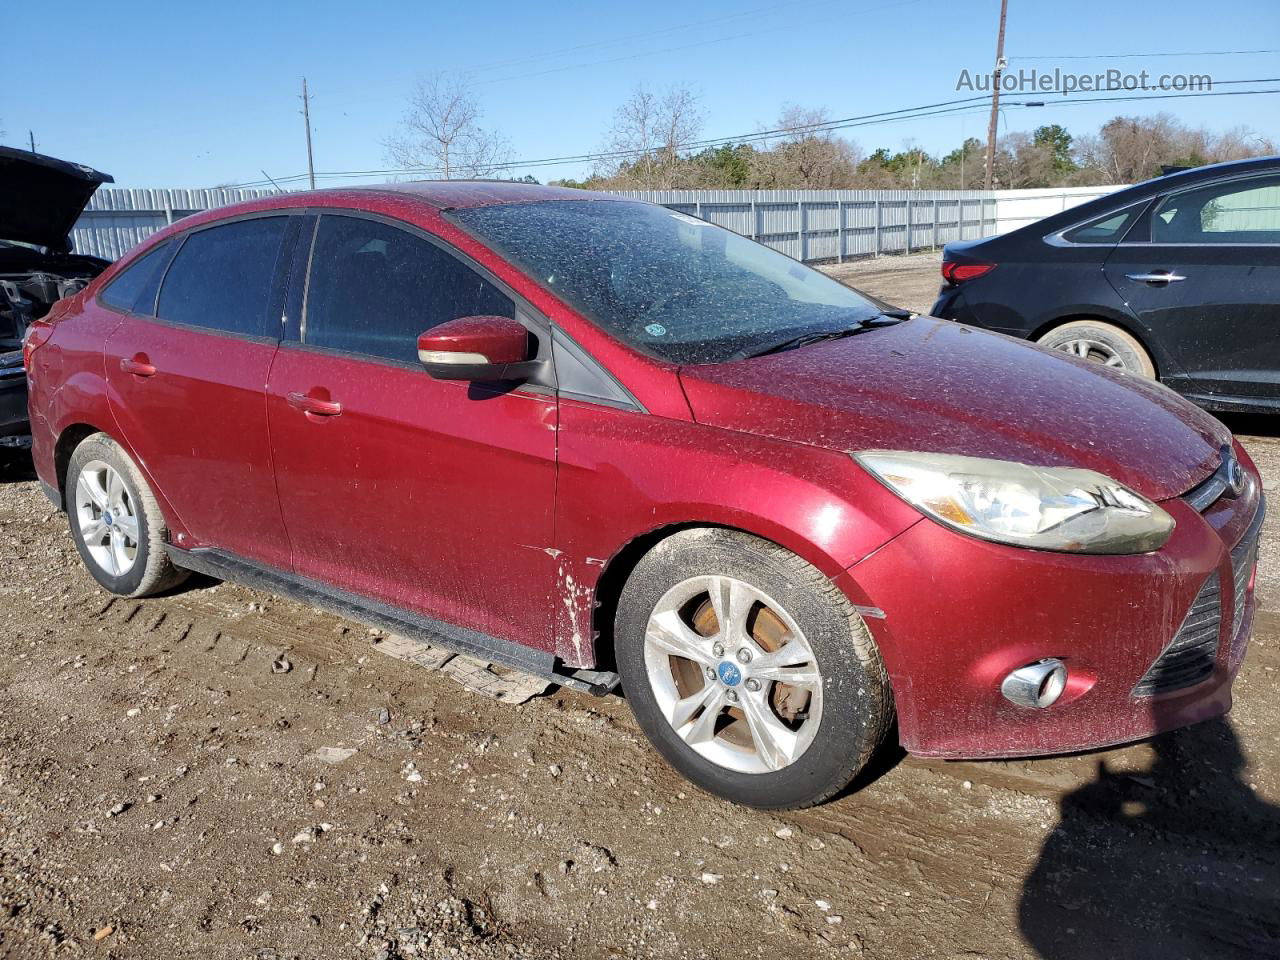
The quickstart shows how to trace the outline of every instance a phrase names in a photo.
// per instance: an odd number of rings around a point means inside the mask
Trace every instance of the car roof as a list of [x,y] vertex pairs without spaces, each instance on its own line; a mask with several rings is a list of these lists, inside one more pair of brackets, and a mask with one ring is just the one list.
[[1264,172],[1274,169],[1280,169],[1280,155],[1269,155],[1192,167],[1185,167],[1134,185],[1135,187],[1156,185],[1162,191],[1171,184],[1193,183],[1202,180],[1214,180],[1239,173]]
[[1159,195],[1235,176],[1256,173],[1280,172],[1280,156],[1273,155],[1200,166],[1152,178],[1114,191],[1005,233],[972,242],[975,247],[986,242],[1014,238],[1014,243],[1023,239],[1038,238],[1092,219]]
[[[499,180],[424,180],[399,183],[389,183],[360,187],[335,188],[339,191],[373,192],[406,195],[423,200],[440,209],[460,209],[506,203],[525,203],[558,200],[612,200],[627,199],[611,194],[586,190]],[[329,191],[315,191],[317,195]]]
[[435,216],[441,211],[507,204],[564,201],[644,202],[623,196],[593,191],[496,180],[437,180],[358,186],[342,186],[310,191],[282,192],[200,211],[180,219],[149,237],[135,249],[139,254],[174,235],[248,215],[265,214],[309,208],[351,209],[412,218],[416,206],[419,213],[429,209]]

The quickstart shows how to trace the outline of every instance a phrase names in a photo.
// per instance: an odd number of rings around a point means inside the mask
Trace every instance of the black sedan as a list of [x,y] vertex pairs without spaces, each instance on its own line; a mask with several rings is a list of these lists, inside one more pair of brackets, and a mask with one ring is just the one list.
[[1034,341],[1097,363],[1155,378],[1208,409],[1222,410],[1280,411],[1280,156],[1199,167],[1141,183],[1000,236],[946,245],[943,257],[943,286],[933,314]]

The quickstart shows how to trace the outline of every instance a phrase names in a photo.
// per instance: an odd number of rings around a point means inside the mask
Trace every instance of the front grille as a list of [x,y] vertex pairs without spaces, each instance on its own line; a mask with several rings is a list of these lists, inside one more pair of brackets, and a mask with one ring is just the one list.
[[1243,646],[1247,638],[1243,636],[1243,620],[1249,585],[1257,562],[1260,534],[1264,517],[1264,507],[1260,506],[1256,515],[1249,528],[1231,553],[1233,588],[1233,607],[1231,657],[1233,664],[1243,650]]
[[[1202,682],[1212,674],[1216,661],[1222,615],[1222,600],[1219,574],[1215,571],[1208,577],[1171,642],[1152,665],[1134,689],[1134,696],[1148,696],[1180,690]],[[1231,628],[1233,633],[1229,659],[1233,668],[1241,655],[1247,639],[1242,628],[1249,586],[1257,560],[1260,536],[1265,510],[1261,504],[1248,529],[1231,551]]]
[[1152,665],[1134,689],[1134,696],[1150,696],[1190,687],[1206,679],[1213,672],[1217,652],[1221,619],[1221,595],[1219,574],[1215,571],[1209,577],[1197,595],[1174,638]]

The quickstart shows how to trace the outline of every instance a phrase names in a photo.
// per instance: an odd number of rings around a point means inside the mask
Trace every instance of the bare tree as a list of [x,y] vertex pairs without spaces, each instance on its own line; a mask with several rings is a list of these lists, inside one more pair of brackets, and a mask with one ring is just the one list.
[[640,189],[671,189],[679,185],[683,175],[695,176],[683,152],[687,144],[698,136],[703,120],[696,95],[686,88],[674,86],[662,94],[656,94],[639,87],[617,110],[602,152],[615,155],[603,159],[597,164],[596,176],[612,184]]
[[403,167],[430,168],[444,179],[484,177],[491,174],[510,159],[510,146],[504,137],[479,125],[482,112],[471,88],[465,79],[444,74],[433,74],[419,80],[410,96],[408,109],[402,123],[403,133],[386,141],[385,146],[390,160]]
[[856,146],[825,128],[830,118],[825,109],[807,109],[788,104],[772,128],[780,132],[763,141],[755,156],[754,177],[757,186],[763,188],[802,188],[813,189],[846,187],[852,184],[860,157]]
[[1131,183],[1159,174],[1162,165],[1192,166],[1271,154],[1276,151],[1276,143],[1238,126],[1219,135],[1205,128],[1189,128],[1168,113],[1162,113],[1146,117],[1116,117],[1102,126],[1097,136],[1083,138],[1076,151],[1079,164],[1108,183]]

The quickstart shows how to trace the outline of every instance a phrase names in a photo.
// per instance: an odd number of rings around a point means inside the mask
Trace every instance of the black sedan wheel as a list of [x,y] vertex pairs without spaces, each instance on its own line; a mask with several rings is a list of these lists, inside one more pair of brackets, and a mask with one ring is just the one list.
[[1081,359],[1151,378],[1155,377],[1154,365],[1148,353],[1134,337],[1122,329],[1102,321],[1084,320],[1070,322],[1051,330],[1037,341],[1040,345],[1067,353]]

